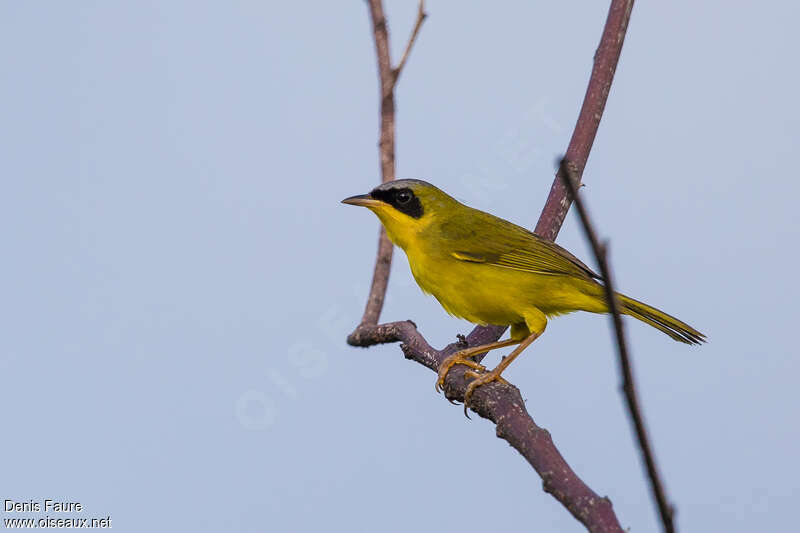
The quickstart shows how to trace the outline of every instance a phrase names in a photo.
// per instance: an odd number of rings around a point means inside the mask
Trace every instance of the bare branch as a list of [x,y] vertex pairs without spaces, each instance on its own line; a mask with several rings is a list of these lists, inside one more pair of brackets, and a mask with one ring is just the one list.
[[[566,159],[574,166],[573,177],[580,183],[605,107],[624,40],[634,0],[612,0],[603,34],[595,54],[593,69],[578,119],[565,155]],[[554,240],[565,218],[571,202],[563,182],[563,176],[556,176],[534,232],[545,238]]]
[[420,0],[418,10],[416,21],[410,37],[400,61],[397,66],[393,70],[395,84],[396,83],[404,67],[413,46],[416,40],[419,31],[427,15],[424,8],[424,0]]
[[[505,440],[525,458],[543,480],[543,489],[564,505],[575,518],[582,522],[590,532],[622,532],[609,499],[598,495],[577,476],[556,448],[548,431],[538,426],[527,411],[519,390],[514,386],[494,382],[476,389],[471,399],[470,408],[481,416],[495,422],[497,436]],[[350,337],[351,343],[361,346],[400,341],[405,357],[419,363],[435,372],[446,357],[467,345],[473,346],[487,343],[487,339],[502,334],[492,330],[498,327],[483,328],[471,334],[463,340],[449,345],[441,350],[433,349],[410,321],[387,323],[374,327],[359,327]],[[444,387],[445,395],[449,400],[462,402],[469,381],[465,378],[465,368],[457,365],[448,374]]]
[[385,230],[382,225],[379,232],[379,241],[377,255],[373,274],[373,278],[364,313],[361,321],[361,325],[377,325],[383,305],[388,284],[393,253],[393,246],[386,234]]
[[[380,0],[369,1],[380,81],[380,137],[379,141],[382,182],[395,180],[395,117],[394,88],[398,78],[406,62],[423,22],[427,15],[424,10],[424,0],[420,0],[416,23],[399,65],[392,69],[389,45],[388,27]],[[377,325],[382,309],[389,278],[393,253],[393,247],[387,236],[382,225],[379,234],[379,242],[372,283],[360,325]]]
[[[368,0],[372,24],[380,82],[380,128],[379,148],[382,182],[395,180],[395,119],[394,88],[396,77],[391,64],[388,29],[381,0]],[[393,253],[393,245],[389,240],[383,227],[381,226],[379,236],[379,243],[370,291],[360,325],[376,325],[382,310],[389,278]],[[355,335],[355,330],[351,335]]]
[[[523,455],[542,478],[544,490],[554,496],[591,532],[622,532],[609,500],[598,496],[574,473],[557,450],[546,430],[537,426],[527,411],[517,387],[492,382],[476,390],[470,406],[480,415],[495,422],[498,436],[506,440]],[[382,233],[370,297],[361,323],[348,338],[349,344],[366,347],[374,344],[401,341],[405,356],[435,371],[447,356],[464,347],[481,345],[499,339],[507,328],[499,326],[476,327],[467,337],[440,350],[431,347],[410,321],[377,325],[383,301],[391,258],[391,244],[387,252],[383,246],[388,242]],[[575,161],[580,162],[579,177],[588,158],[611,84],[627,27],[633,0],[612,0],[611,5],[585,98],[567,153]],[[394,179],[394,84],[403,67],[424,18],[424,10],[421,2],[416,25],[397,71],[391,69],[388,41],[388,29],[380,0],[369,0],[381,85],[381,125],[380,146],[382,177],[384,182]],[[537,233],[551,240],[555,239],[569,207],[569,196],[557,176],[536,227]],[[448,373],[444,386],[445,396],[451,400],[463,400],[468,382],[461,367],[456,367]]]
[[674,533],[675,529],[673,521],[674,508],[669,504],[650,444],[638,399],[622,321],[619,304],[615,290],[612,273],[608,262],[606,245],[600,243],[599,239],[579,194],[573,172],[573,166],[564,157],[560,162],[558,175],[562,176],[563,182],[575,204],[582,226],[596,258],[604,282],[605,294],[609,307],[615,332],[619,365],[623,380],[623,389],[625,396],[629,414],[633,423],[640,448],[646,468],[652,491],[660,516],[663,529],[666,533]]

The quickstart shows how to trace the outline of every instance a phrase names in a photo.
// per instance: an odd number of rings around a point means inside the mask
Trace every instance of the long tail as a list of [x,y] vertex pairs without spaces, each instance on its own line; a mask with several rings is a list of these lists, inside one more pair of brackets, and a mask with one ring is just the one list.
[[617,293],[618,299],[622,308],[622,313],[631,316],[648,324],[668,335],[675,340],[681,342],[688,344],[699,344],[705,341],[705,335],[683,322],[655,308],[621,294]]

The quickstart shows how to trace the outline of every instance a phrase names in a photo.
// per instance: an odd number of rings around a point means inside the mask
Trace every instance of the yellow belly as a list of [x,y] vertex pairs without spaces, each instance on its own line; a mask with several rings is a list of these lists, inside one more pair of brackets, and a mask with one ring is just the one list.
[[604,310],[604,304],[584,291],[591,282],[561,275],[538,274],[485,264],[462,261],[449,257],[433,256],[406,250],[413,275],[422,290],[433,295],[450,314],[478,324],[512,325],[525,322],[525,315],[535,308],[549,316],[580,310],[600,312]]

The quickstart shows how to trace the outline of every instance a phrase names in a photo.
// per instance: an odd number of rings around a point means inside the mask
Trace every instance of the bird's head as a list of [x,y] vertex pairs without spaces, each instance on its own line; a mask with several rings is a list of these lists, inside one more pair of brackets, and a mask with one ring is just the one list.
[[379,218],[386,229],[391,241],[405,249],[413,236],[426,227],[436,218],[450,211],[458,202],[436,187],[424,181],[413,179],[400,179],[381,184],[368,194],[355,196],[344,199],[342,203],[366,207],[373,211]]

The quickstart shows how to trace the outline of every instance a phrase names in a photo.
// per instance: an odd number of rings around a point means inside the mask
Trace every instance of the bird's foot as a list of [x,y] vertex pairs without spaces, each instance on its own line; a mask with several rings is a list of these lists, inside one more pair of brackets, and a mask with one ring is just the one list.
[[444,382],[447,375],[454,365],[460,364],[481,372],[487,370],[484,366],[469,358],[473,354],[465,354],[464,351],[460,351],[447,357],[441,364],[438,370],[438,377],[435,386],[436,391],[439,392],[443,390]]
[[472,394],[477,387],[496,381],[506,385],[510,384],[506,380],[501,377],[502,371],[505,369],[499,367],[487,372],[479,372],[467,371],[464,376],[474,378],[467,387],[464,397],[464,413],[469,419],[468,410]]

